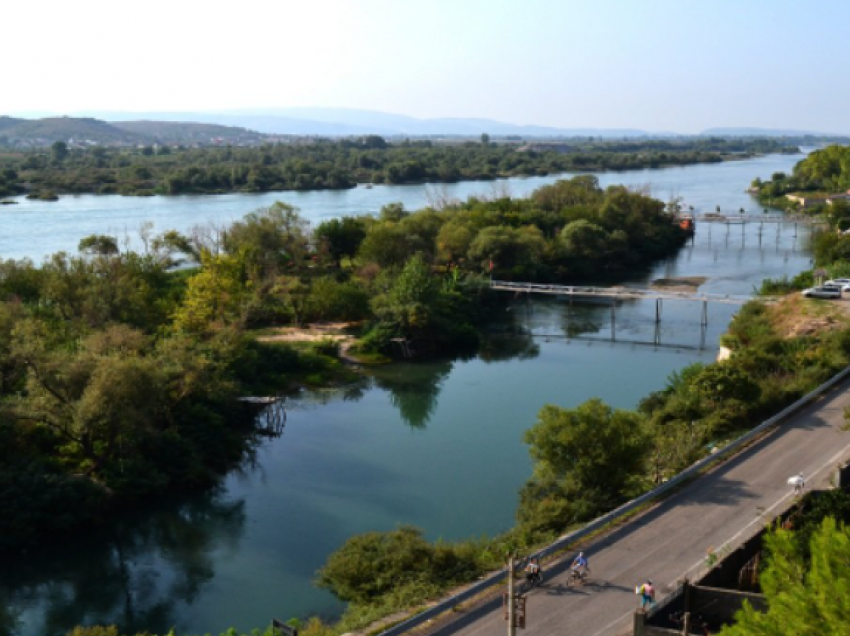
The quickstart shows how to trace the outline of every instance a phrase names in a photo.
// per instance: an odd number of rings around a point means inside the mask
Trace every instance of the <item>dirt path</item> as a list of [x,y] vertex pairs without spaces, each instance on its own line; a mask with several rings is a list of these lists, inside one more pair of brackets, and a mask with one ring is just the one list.
[[342,360],[354,364],[359,364],[357,360],[348,353],[350,348],[355,344],[356,338],[349,334],[343,333],[344,330],[352,327],[354,323],[340,322],[324,322],[322,323],[312,323],[303,328],[295,327],[285,327],[277,328],[275,332],[257,337],[257,341],[262,342],[317,342],[325,340],[333,341],[339,343],[339,356]]

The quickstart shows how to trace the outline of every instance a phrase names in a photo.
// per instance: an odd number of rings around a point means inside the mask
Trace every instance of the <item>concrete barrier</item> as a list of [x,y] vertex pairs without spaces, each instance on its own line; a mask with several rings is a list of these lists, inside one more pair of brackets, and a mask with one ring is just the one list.
[[[792,404],[719,450],[697,462],[664,483],[580,528],[561,537],[553,543],[534,553],[529,557],[542,558],[558,552],[600,530],[698,475],[710,466],[721,461],[820,396],[850,375],[850,365],[830,379]],[[480,594],[505,579],[508,572],[504,569],[488,576],[458,593],[442,600],[426,610],[381,632],[378,636],[397,636],[423,624],[427,621]]]

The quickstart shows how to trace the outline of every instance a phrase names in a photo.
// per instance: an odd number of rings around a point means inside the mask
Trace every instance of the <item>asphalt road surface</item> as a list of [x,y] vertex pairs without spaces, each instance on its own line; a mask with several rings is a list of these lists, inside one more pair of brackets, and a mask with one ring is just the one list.
[[[850,458],[850,432],[841,431],[844,408],[850,405],[850,379],[804,409],[748,449],[687,486],[635,520],[584,547],[592,571],[587,584],[581,587],[567,586],[567,564],[544,571],[544,584],[528,593],[526,630],[517,630],[521,636],[614,636],[631,632],[632,616],[640,601],[633,591],[636,585],[651,577],[659,600],[675,588],[678,581],[686,576],[692,578],[705,572],[708,548],[719,550],[728,542],[734,547],[751,536],[793,502],[793,489],[786,480],[801,471],[806,477],[806,489],[828,486],[840,461]],[[430,633],[437,635],[490,636],[507,633],[500,598],[475,609]]]

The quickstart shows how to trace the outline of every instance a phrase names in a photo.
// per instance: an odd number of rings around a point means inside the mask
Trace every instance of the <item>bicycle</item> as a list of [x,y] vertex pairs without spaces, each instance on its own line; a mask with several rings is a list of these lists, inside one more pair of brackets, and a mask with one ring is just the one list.
[[581,586],[586,583],[588,578],[589,568],[575,568],[570,570],[570,574],[567,581],[569,586]]
[[521,587],[521,593],[524,594],[531,591],[535,586],[541,586],[543,581],[542,572],[538,572],[533,574],[528,574],[526,575]]

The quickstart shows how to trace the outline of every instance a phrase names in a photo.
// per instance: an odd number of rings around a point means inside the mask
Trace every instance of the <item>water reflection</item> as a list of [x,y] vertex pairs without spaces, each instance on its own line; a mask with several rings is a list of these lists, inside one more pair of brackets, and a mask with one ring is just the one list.
[[392,405],[397,408],[402,419],[411,428],[424,429],[430,420],[436,408],[443,382],[449,376],[454,363],[449,360],[421,363],[404,363],[377,369],[373,375],[376,385],[388,392]]
[[40,634],[46,636],[64,634],[77,625],[116,624],[121,632],[134,633],[145,630],[164,633],[180,622],[180,607],[193,603],[213,578],[216,551],[237,552],[244,529],[245,515],[243,501],[224,501],[216,491],[187,500],[160,504],[155,511],[138,510],[126,515],[107,532],[96,534],[74,544],[71,552],[64,543],[15,558],[5,558],[0,580],[0,635]]

